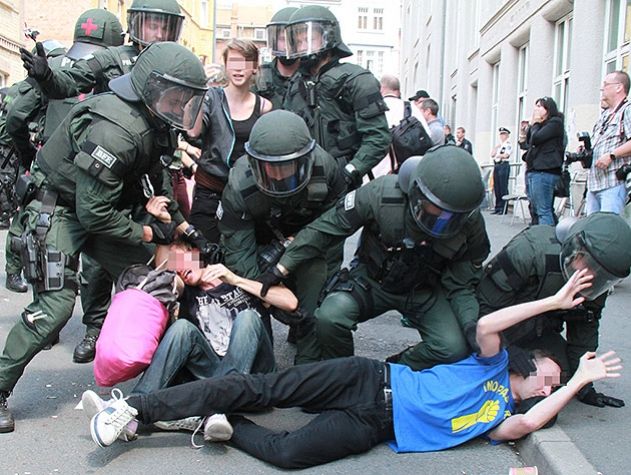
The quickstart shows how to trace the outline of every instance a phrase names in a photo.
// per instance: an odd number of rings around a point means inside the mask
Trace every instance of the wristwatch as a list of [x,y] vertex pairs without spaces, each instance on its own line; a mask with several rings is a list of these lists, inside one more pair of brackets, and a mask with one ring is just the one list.
[[617,156],[614,154],[612,153],[611,152],[609,156],[612,161],[615,160],[616,160]]

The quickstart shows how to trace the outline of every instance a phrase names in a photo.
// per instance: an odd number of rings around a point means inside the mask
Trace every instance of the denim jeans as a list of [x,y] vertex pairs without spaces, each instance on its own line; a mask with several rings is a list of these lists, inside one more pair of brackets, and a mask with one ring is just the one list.
[[195,325],[184,319],[178,320],[168,328],[153,357],[151,363],[132,392],[142,394],[147,394],[180,383],[232,373],[269,372],[275,370],[275,364],[272,345],[268,334],[258,313],[251,310],[244,310],[236,316],[230,336],[228,351],[224,357],[217,355],[204,335]]
[[595,192],[587,191],[586,212],[588,215],[599,211],[606,212],[610,212],[618,214],[622,214],[626,201],[626,192],[625,185],[622,183],[616,186]]
[[495,199],[495,212],[504,212],[505,202],[502,197],[509,193],[508,186],[510,170],[510,164],[506,161],[501,161],[499,164],[495,164],[493,172],[493,184]]
[[529,201],[531,202],[531,208],[537,216],[538,224],[554,225],[555,221],[553,208],[554,202],[554,190],[556,185],[560,178],[560,175],[543,171],[532,170],[527,173],[528,184],[527,188]]
[[138,419],[146,424],[161,420],[173,420],[193,416],[204,416],[214,412],[230,414],[244,409],[261,410],[273,407],[299,407],[322,412],[303,427],[292,432],[284,431],[276,432],[260,426],[240,416],[229,417],[234,429],[231,441],[235,446],[260,459],[284,468],[302,468],[328,462],[350,455],[364,452],[381,442],[394,439],[391,409],[387,409],[384,399],[385,363],[358,357],[349,357],[296,366],[278,373],[242,375],[232,374],[222,377],[201,380],[169,388],[145,395],[131,395],[126,402],[138,410]]

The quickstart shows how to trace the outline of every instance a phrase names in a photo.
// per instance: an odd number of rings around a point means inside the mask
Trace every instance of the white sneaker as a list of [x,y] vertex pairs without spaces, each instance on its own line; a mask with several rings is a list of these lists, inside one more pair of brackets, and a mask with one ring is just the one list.
[[117,399],[110,405],[92,417],[90,424],[91,435],[95,443],[101,447],[105,447],[111,445],[124,431],[127,425],[132,422],[137,422],[134,417],[139,413],[136,409],[128,405],[124,399]]
[[[113,404],[119,400],[123,400],[123,395],[121,390],[115,387],[111,392],[112,398],[108,401],[103,400],[97,393],[91,390],[85,391],[82,396],[82,403],[83,409],[88,419],[92,419],[97,414]],[[119,437],[120,439],[128,442],[136,439],[137,437],[136,433],[137,423],[135,423],[125,427]]]
[[206,419],[204,426],[204,440],[212,442],[218,442],[230,440],[233,434],[233,428],[224,414],[214,414]]
[[178,431],[182,430],[194,432],[200,427],[203,421],[203,418],[198,416],[194,416],[186,418],[177,420],[169,421],[159,421],[152,423],[155,427],[164,431]]

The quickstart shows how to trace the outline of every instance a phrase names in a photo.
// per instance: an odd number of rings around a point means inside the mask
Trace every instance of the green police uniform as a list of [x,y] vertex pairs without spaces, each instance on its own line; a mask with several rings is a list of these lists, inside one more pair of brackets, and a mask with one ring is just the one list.
[[[24,270],[34,286],[34,299],[8,334],[4,350],[0,360],[0,394],[4,397],[12,390],[28,363],[39,350],[56,336],[71,316],[77,292],[77,259],[79,252],[85,252],[101,264],[111,276],[115,276],[132,263],[146,262],[151,254],[143,242],[144,226],[130,219],[129,207],[142,203],[143,188],[140,183],[144,174],[155,175],[163,168],[158,158],[165,148],[173,148],[169,126],[186,128],[191,126],[200,109],[205,91],[205,77],[201,63],[190,51],[173,43],[157,43],[143,51],[133,73],[119,78],[111,86],[115,92],[93,96],[77,104],[38,154],[31,173],[38,192],[25,209],[23,220],[26,231],[22,241]],[[0,409],[0,424],[5,431],[13,429],[9,413]],[[173,199],[169,206],[175,223],[182,222]],[[154,239],[159,228],[152,225]]]
[[[317,143],[334,157],[344,171],[345,179],[351,189],[361,185],[361,177],[366,174],[386,155],[391,139],[385,115],[387,108],[381,95],[379,82],[369,71],[355,64],[338,62],[342,58],[351,56],[352,52],[342,41],[339,21],[325,6],[312,5],[297,9],[291,16],[285,29],[289,59],[301,58],[301,71],[292,78],[284,103],[284,109],[292,111],[303,117]],[[313,41],[301,41],[308,29],[314,36]],[[326,61],[313,76],[312,73],[322,61]],[[318,36],[322,41],[316,46]]]
[[274,109],[282,109],[284,99],[290,84],[290,78],[281,75],[277,68],[278,59],[274,58],[270,63],[261,64],[255,77],[255,84],[253,88],[254,92],[267,99],[272,103]]
[[[273,241],[278,243],[296,235],[299,230],[333,205],[345,190],[345,185],[339,173],[336,162],[317,145],[312,155],[314,159],[311,177],[307,186],[295,195],[283,197],[272,197],[260,191],[257,187],[250,165],[245,157],[238,160],[230,172],[228,183],[222,195],[222,206],[219,215],[219,228],[222,234],[225,254],[225,264],[237,274],[250,278],[256,278],[264,271],[259,260],[259,252]],[[308,310],[313,310],[326,275],[326,262],[321,259],[312,259],[301,265],[302,272],[298,272],[296,280],[292,284],[303,307]],[[299,275],[309,275],[309,279],[301,279]]]
[[[281,258],[278,267],[287,269],[291,274],[302,261],[316,257],[324,250],[364,227],[354,262],[349,272],[344,270],[325,288],[328,293],[316,311],[315,334],[298,343],[303,362],[353,355],[353,339],[351,331],[356,329],[358,323],[374,318],[389,310],[398,310],[421,335],[423,341],[400,355],[399,362],[418,370],[443,362],[454,361],[466,356],[468,349],[463,330],[475,324],[479,311],[474,289],[482,273],[482,263],[489,253],[489,243],[483,219],[477,208],[485,192],[471,176],[477,168],[474,159],[454,151],[457,147],[445,146],[444,152],[436,152],[426,164],[431,170],[417,167],[417,179],[408,186],[402,176],[386,176],[378,178],[345,196],[337,205],[298,233]],[[417,207],[424,203],[413,192],[422,176],[431,175],[432,169],[436,171],[431,187],[442,187],[441,195],[452,195],[452,207],[461,206],[463,213],[443,211],[432,227],[424,224],[429,221]],[[453,181],[449,165],[454,165],[462,159],[465,170]],[[424,193],[446,209],[446,204],[426,187]],[[460,194],[452,189],[464,184],[472,186],[472,192]],[[303,342],[306,347],[316,349],[315,353],[302,352]],[[311,340],[315,337],[319,345],[320,355]],[[451,217],[458,226],[450,226]],[[445,167],[435,167],[443,162]]]
[[[477,291],[482,316],[501,308],[554,295],[567,282],[562,266],[564,241],[559,240],[554,226],[539,225],[530,227],[516,236],[485,266],[484,274]],[[542,348],[553,352],[570,377],[578,367],[580,358],[586,351],[596,351],[599,339],[599,323],[607,296],[606,291],[595,298],[586,301],[575,309],[545,314],[516,326],[504,332],[507,343],[530,349]],[[620,217],[607,213],[596,213],[570,227],[570,236],[581,226],[595,246],[600,248],[598,260],[609,269],[613,268],[620,277],[627,276],[631,253],[625,247],[631,233]],[[561,335],[565,322],[566,328],[566,340]]]

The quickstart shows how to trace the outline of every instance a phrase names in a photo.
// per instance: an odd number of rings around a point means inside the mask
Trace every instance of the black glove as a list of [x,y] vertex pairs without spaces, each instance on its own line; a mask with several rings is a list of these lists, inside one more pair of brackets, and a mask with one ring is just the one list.
[[52,71],[48,64],[45,50],[41,42],[36,42],[36,50],[37,54],[33,55],[31,52],[24,48],[20,48],[21,57],[24,67],[27,71],[29,76],[38,81],[48,81],[52,76]]
[[343,177],[347,185],[348,191],[351,191],[361,186],[362,182],[362,178],[359,172],[358,172],[353,165],[347,164],[343,169]]
[[151,227],[153,233],[153,237],[151,242],[158,244],[168,244],[172,243],[174,238],[175,232],[177,225],[173,222],[165,223],[158,220],[155,220],[148,225]]
[[535,365],[530,352],[527,351],[515,345],[510,345],[507,349],[509,360],[509,369],[517,373],[526,378],[537,371],[536,365]]
[[478,353],[480,352],[480,348],[478,344],[476,339],[477,329],[477,322],[470,322],[465,324],[463,330],[466,340],[473,352]]
[[184,239],[195,247],[200,250],[200,254],[205,264],[215,264],[221,262],[223,257],[223,253],[221,247],[217,244],[212,243],[205,238],[200,231],[196,229],[193,225],[189,225],[183,235]]
[[184,177],[190,180],[193,176],[194,175],[192,166],[189,167],[183,166],[181,170]]
[[261,297],[265,297],[272,286],[280,284],[285,278],[285,277],[280,271],[277,266],[274,266],[259,276],[256,280],[263,284],[262,288],[260,293]]
[[579,391],[578,396],[578,400],[586,404],[602,408],[606,406],[618,408],[625,406],[624,400],[605,395],[605,394],[596,392],[593,386],[588,386]]

